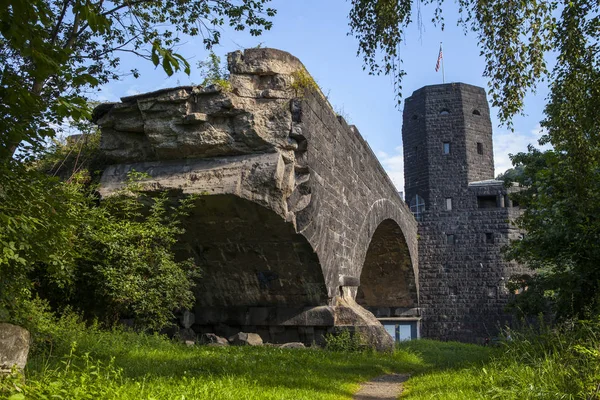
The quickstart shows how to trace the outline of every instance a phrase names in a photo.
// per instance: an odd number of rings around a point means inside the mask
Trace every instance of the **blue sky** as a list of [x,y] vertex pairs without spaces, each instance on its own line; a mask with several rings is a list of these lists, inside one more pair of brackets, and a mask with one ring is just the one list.
[[[362,68],[362,60],[356,56],[357,40],[347,34],[349,30],[347,17],[351,2],[344,0],[273,0],[270,6],[278,10],[272,30],[259,37],[252,37],[248,34],[224,29],[220,45],[213,50],[224,58],[227,52],[259,45],[288,51],[300,59],[328,97],[335,109],[356,125],[376,154],[399,190],[404,190],[401,131],[402,107],[396,107],[391,77],[369,76]],[[463,82],[487,88],[487,80],[483,77],[484,61],[477,46],[477,39],[473,33],[464,34],[462,27],[456,26],[457,15],[454,4],[448,4],[445,10],[446,26],[444,31],[428,22],[431,18],[431,8],[422,6],[421,12],[423,23],[421,29],[415,24],[406,32],[405,43],[399,48],[404,61],[403,67],[407,72],[403,86],[403,98],[409,97],[412,92],[423,86],[442,82],[441,71],[436,73],[435,68],[440,42],[443,42],[446,82]],[[540,134],[539,124],[547,91],[547,87],[539,87],[536,95],[529,95],[525,102],[525,115],[514,118],[514,133],[499,125],[495,108],[491,110],[494,133],[494,146],[496,175],[511,167],[508,154],[526,150],[527,143],[536,144]],[[161,69],[156,69],[147,61],[123,56],[122,71],[139,68],[142,74],[140,78],[127,77],[103,87],[97,98],[104,101],[118,101],[118,97],[174,86],[202,82],[197,68],[192,68],[191,76],[180,73],[169,78]],[[187,57],[194,67],[208,56],[200,38],[188,39],[178,52]]]

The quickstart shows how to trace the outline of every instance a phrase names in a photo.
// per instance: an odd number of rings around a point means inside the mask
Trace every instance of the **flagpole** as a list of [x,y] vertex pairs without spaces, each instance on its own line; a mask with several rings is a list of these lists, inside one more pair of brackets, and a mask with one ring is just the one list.
[[442,53],[442,61],[441,59],[442,64],[441,66],[442,68],[443,84],[445,84],[445,78],[444,63],[444,59],[442,46],[442,42],[440,42],[440,50]]

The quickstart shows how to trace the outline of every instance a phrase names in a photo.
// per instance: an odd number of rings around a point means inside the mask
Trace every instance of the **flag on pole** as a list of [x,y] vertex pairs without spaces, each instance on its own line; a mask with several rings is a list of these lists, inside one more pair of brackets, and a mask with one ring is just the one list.
[[439,71],[440,65],[442,61],[443,57],[442,47],[440,43],[440,45],[439,54],[437,60],[435,70],[437,72]]

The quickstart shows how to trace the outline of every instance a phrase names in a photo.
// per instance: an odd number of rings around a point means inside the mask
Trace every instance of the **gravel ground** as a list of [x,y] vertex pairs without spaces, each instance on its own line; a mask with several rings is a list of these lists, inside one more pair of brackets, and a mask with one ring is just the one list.
[[409,375],[407,374],[390,374],[386,375],[380,376],[364,384],[358,392],[353,397],[354,400],[396,400],[402,391],[402,383],[408,379]]

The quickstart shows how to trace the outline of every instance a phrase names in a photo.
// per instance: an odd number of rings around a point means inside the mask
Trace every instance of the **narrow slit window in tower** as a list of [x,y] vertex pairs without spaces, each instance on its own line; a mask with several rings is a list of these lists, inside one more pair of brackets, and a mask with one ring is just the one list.
[[443,154],[450,154],[451,146],[450,147],[450,142],[444,142],[443,145]]
[[494,242],[494,240],[493,233],[489,232],[487,233],[485,233],[485,239],[487,244],[493,244]]
[[447,244],[452,245],[456,244],[455,243],[455,235],[453,234],[447,234],[446,236],[446,240]]
[[477,153],[481,155],[483,154],[483,144],[480,142],[478,142],[477,145]]
[[446,198],[446,210],[452,210],[452,198]]

